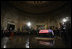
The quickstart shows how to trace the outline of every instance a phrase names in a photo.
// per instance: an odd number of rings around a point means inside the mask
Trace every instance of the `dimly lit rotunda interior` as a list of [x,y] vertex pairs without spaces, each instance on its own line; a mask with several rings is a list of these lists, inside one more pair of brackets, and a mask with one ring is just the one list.
[[1,48],[71,48],[71,2],[69,1],[1,1]]

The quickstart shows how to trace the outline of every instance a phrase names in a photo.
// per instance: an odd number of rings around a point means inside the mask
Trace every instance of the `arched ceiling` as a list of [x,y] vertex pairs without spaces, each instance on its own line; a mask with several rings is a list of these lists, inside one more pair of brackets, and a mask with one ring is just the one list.
[[49,12],[56,9],[61,7],[67,3],[67,1],[9,1],[10,4],[15,7],[26,12],[27,13],[29,13],[36,14]]

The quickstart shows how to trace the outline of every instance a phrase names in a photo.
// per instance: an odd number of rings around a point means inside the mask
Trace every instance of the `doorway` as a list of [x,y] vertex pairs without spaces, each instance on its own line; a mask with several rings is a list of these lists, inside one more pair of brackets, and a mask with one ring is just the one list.
[[7,28],[9,31],[11,30],[14,31],[15,29],[15,25],[13,24],[9,24],[8,23]]

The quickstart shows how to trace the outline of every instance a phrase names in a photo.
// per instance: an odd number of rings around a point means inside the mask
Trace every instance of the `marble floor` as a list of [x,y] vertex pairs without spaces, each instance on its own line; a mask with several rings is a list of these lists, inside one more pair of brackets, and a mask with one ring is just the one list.
[[[64,43],[63,43],[61,38],[56,38],[56,37],[52,40],[47,40],[50,38],[46,38],[42,40],[41,39],[43,39],[36,36],[32,35],[31,36],[29,35],[25,35],[23,36],[15,36],[11,38],[12,37],[3,37],[1,40],[1,48],[65,48],[65,47]],[[38,39],[36,38],[40,38]]]

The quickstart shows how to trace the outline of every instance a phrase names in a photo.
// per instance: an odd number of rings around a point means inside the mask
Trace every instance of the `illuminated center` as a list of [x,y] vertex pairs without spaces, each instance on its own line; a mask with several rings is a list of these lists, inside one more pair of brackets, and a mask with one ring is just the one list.
[[29,26],[30,28],[31,24],[30,21],[29,23],[28,21],[27,26]]

